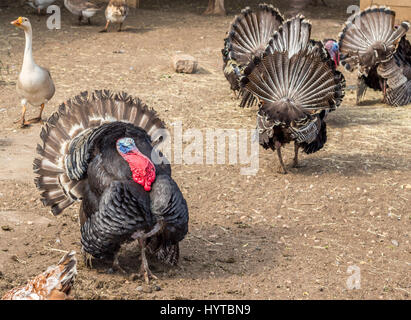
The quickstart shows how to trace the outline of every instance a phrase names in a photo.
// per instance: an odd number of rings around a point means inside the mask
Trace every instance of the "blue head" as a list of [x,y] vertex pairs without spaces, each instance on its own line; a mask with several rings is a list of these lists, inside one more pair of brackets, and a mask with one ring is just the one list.
[[131,138],[122,138],[118,140],[116,145],[119,152],[123,154],[127,154],[132,151],[137,149],[137,148],[133,139]]
[[339,66],[340,62],[340,56],[339,47],[338,43],[334,40],[326,40],[325,43],[325,47],[326,49],[329,53],[337,68]]

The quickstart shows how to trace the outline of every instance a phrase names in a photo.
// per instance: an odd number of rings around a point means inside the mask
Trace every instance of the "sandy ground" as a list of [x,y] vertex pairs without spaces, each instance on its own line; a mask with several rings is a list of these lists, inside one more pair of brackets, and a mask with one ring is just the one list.
[[[355,106],[355,75],[345,73],[349,90],[341,107],[328,118],[328,141],[324,149],[312,155],[301,155],[302,168],[291,169],[292,145],[284,151],[289,175],[277,174],[278,161],[274,153],[260,149],[258,175],[242,176],[238,165],[173,165],[174,175],[189,205],[190,215],[189,233],[181,245],[180,267],[170,269],[153,262],[153,271],[160,278],[147,287],[134,274],[139,270],[139,254],[134,243],[123,247],[120,262],[130,275],[108,274],[109,263],[96,262],[93,269],[87,269],[79,255],[78,275],[73,292],[75,299],[410,299],[411,149],[409,144],[411,107],[395,108],[381,104],[381,94],[369,91],[363,106]],[[93,20],[93,25],[78,26],[75,18],[62,8],[62,30],[52,32],[46,28],[46,16],[38,16],[29,7],[19,8],[16,4],[0,8],[0,58],[2,65],[0,84],[0,227],[0,294],[45,270],[64,254],[58,250],[80,250],[77,204],[56,218],[39,202],[39,194],[33,183],[32,163],[41,126],[37,124],[22,130],[12,122],[20,116],[21,108],[15,89],[15,82],[22,63],[24,47],[24,33],[8,23],[21,15],[31,18],[34,31],[34,55],[37,63],[50,69],[57,91],[45,110],[44,119],[57,109],[58,104],[84,90],[103,89],[122,90],[139,97],[158,112],[167,125],[180,120],[185,129],[230,128],[254,129],[256,108],[241,110],[222,73],[221,49],[227,28],[234,15],[246,5],[246,1],[227,1],[228,17],[203,17],[206,1],[170,4],[165,1],[142,2],[142,8],[132,11],[126,22],[126,32],[97,33],[105,24],[102,13]],[[346,16],[346,8],[351,1],[342,1],[336,8],[310,7],[305,14],[313,22],[313,38],[337,37]],[[179,51],[196,56],[201,70],[193,75],[175,74],[171,68],[171,56]],[[347,284],[349,266],[358,266],[362,288],[349,291]],[[29,108],[29,118],[38,114],[36,108]],[[286,1],[275,3],[284,12]]]

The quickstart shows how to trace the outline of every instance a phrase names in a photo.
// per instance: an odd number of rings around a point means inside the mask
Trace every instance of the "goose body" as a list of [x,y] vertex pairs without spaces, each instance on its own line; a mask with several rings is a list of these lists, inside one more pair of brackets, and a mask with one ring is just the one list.
[[80,23],[83,17],[87,18],[89,23],[90,23],[90,18],[94,16],[97,12],[101,10],[98,6],[93,3],[90,2],[85,0],[64,0],[64,4],[68,11],[69,11],[74,15],[79,17],[79,21]]
[[32,52],[32,28],[29,19],[21,17],[11,23],[24,30],[26,39],[25,50],[22,68],[18,78],[16,89],[19,96],[22,100],[21,101],[23,108],[22,120],[22,125],[30,124],[30,121],[26,122],[24,118],[27,104],[34,106],[40,106],[41,108],[39,117],[35,118],[31,123],[41,121],[41,114],[44,107],[44,104],[52,98],[55,92],[55,87],[49,71],[35,63]]
[[55,2],[57,0],[29,0],[31,1],[27,1],[27,5],[28,4],[32,7],[38,10],[38,14],[39,12],[39,15],[41,10],[46,8]]

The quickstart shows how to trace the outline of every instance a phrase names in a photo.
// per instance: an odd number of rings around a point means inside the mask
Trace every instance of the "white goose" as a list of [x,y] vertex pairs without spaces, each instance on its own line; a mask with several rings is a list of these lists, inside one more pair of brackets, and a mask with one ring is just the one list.
[[40,14],[42,9],[46,8],[55,2],[57,0],[28,0],[26,3],[30,5],[32,7],[38,10],[38,14]]
[[[26,39],[24,56],[22,68],[17,81],[17,93],[22,98],[21,103],[23,108],[21,119],[15,122],[21,122],[22,127],[23,127],[32,123],[40,122],[45,103],[51,99],[55,92],[55,87],[49,71],[48,70],[37,65],[33,59],[32,50],[32,28],[29,19],[24,17],[20,17],[16,20],[10,23],[19,28],[24,30]],[[39,116],[30,120],[26,121],[25,116],[27,104],[34,106],[40,106],[40,111]]]

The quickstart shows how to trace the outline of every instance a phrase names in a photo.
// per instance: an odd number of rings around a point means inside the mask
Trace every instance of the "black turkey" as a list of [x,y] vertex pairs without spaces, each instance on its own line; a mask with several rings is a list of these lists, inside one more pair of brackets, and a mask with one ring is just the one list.
[[113,258],[113,267],[122,270],[118,261],[118,254],[121,244],[127,241],[138,240],[141,247],[142,271],[146,280],[152,275],[149,269],[145,254],[146,247],[162,261],[173,265],[177,263],[179,256],[179,243],[188,232],[188,210],[186,202],[179,188],[171,177],[170,165],[166,163],[157,164],[153,160],[153,154],[160,160],[163,155],[154,147],[162,140],[158,130],[164,128],[163,122],[157,117],[155,112],[141,102],[124,93],[112,93],[108,91],[96,91],[90,94],[85,92],[61,105],[58,111],[50,117],[41,132],[42,146],[38,145],[37,150],[41,157],[34,160],[35,183],[41,193],[43,203],[51,208],[52,214],[57,215],[76,201],[81,201],[80,216],[82,250],[89,261],[91,256],[99,259]]
[[225,40],[224,48],[222,51],[224,65],[223,66],[224,75],[230,84],[231,89],[243,98],[239,106],[243,107],[254,105],[255,99],[249,92],[242,90],[239,84],[239,80],[243,75],[244,70],[255,57],[261,57],[269,41],[275,32],[283,22],[284,19],[278,10],[271,5],[265,4],[259,4],[258,9],[254,12],[248,7],[242,10],[240,15],[235,17],[229,28],[228,36]]
[[368,87],[383,92],[384,102],[394,106],[401,106],[411,103],[411,80],[410,43],[406,40],[405,35],[409,29],[410,25],[408,22],[402,22],[399,26],[395,26],[395,12],[384,6],[373,6],[351,16],[347,21],[339,37],[339,44],[341,53],[342,63],[348,70],[352,71],[357,68],[359,69],[357,96],[357,104],[362,100]]
[[244,71],[245,76],[241,80],[242,87],[258,98],[260,104],[257,119],[257,127],[259,134],[259,143],[266,149],[270,148],[277,151],[280,164],[280,172],[287,173],[281,154],[281,146],[294,140],[295,148],[294,166],[298,166],[298,152],[300,147],[308,154],[318,151],[323,147],[327,139],[325,118],[328,112],[336,109],[341,103],[344,96],[345,82],[344,76],[337,70],[335,64],[321,42],[310,41],[311,24],[300,15],[283,24],[270,40],[269,45],[261,58],[256,58]]

